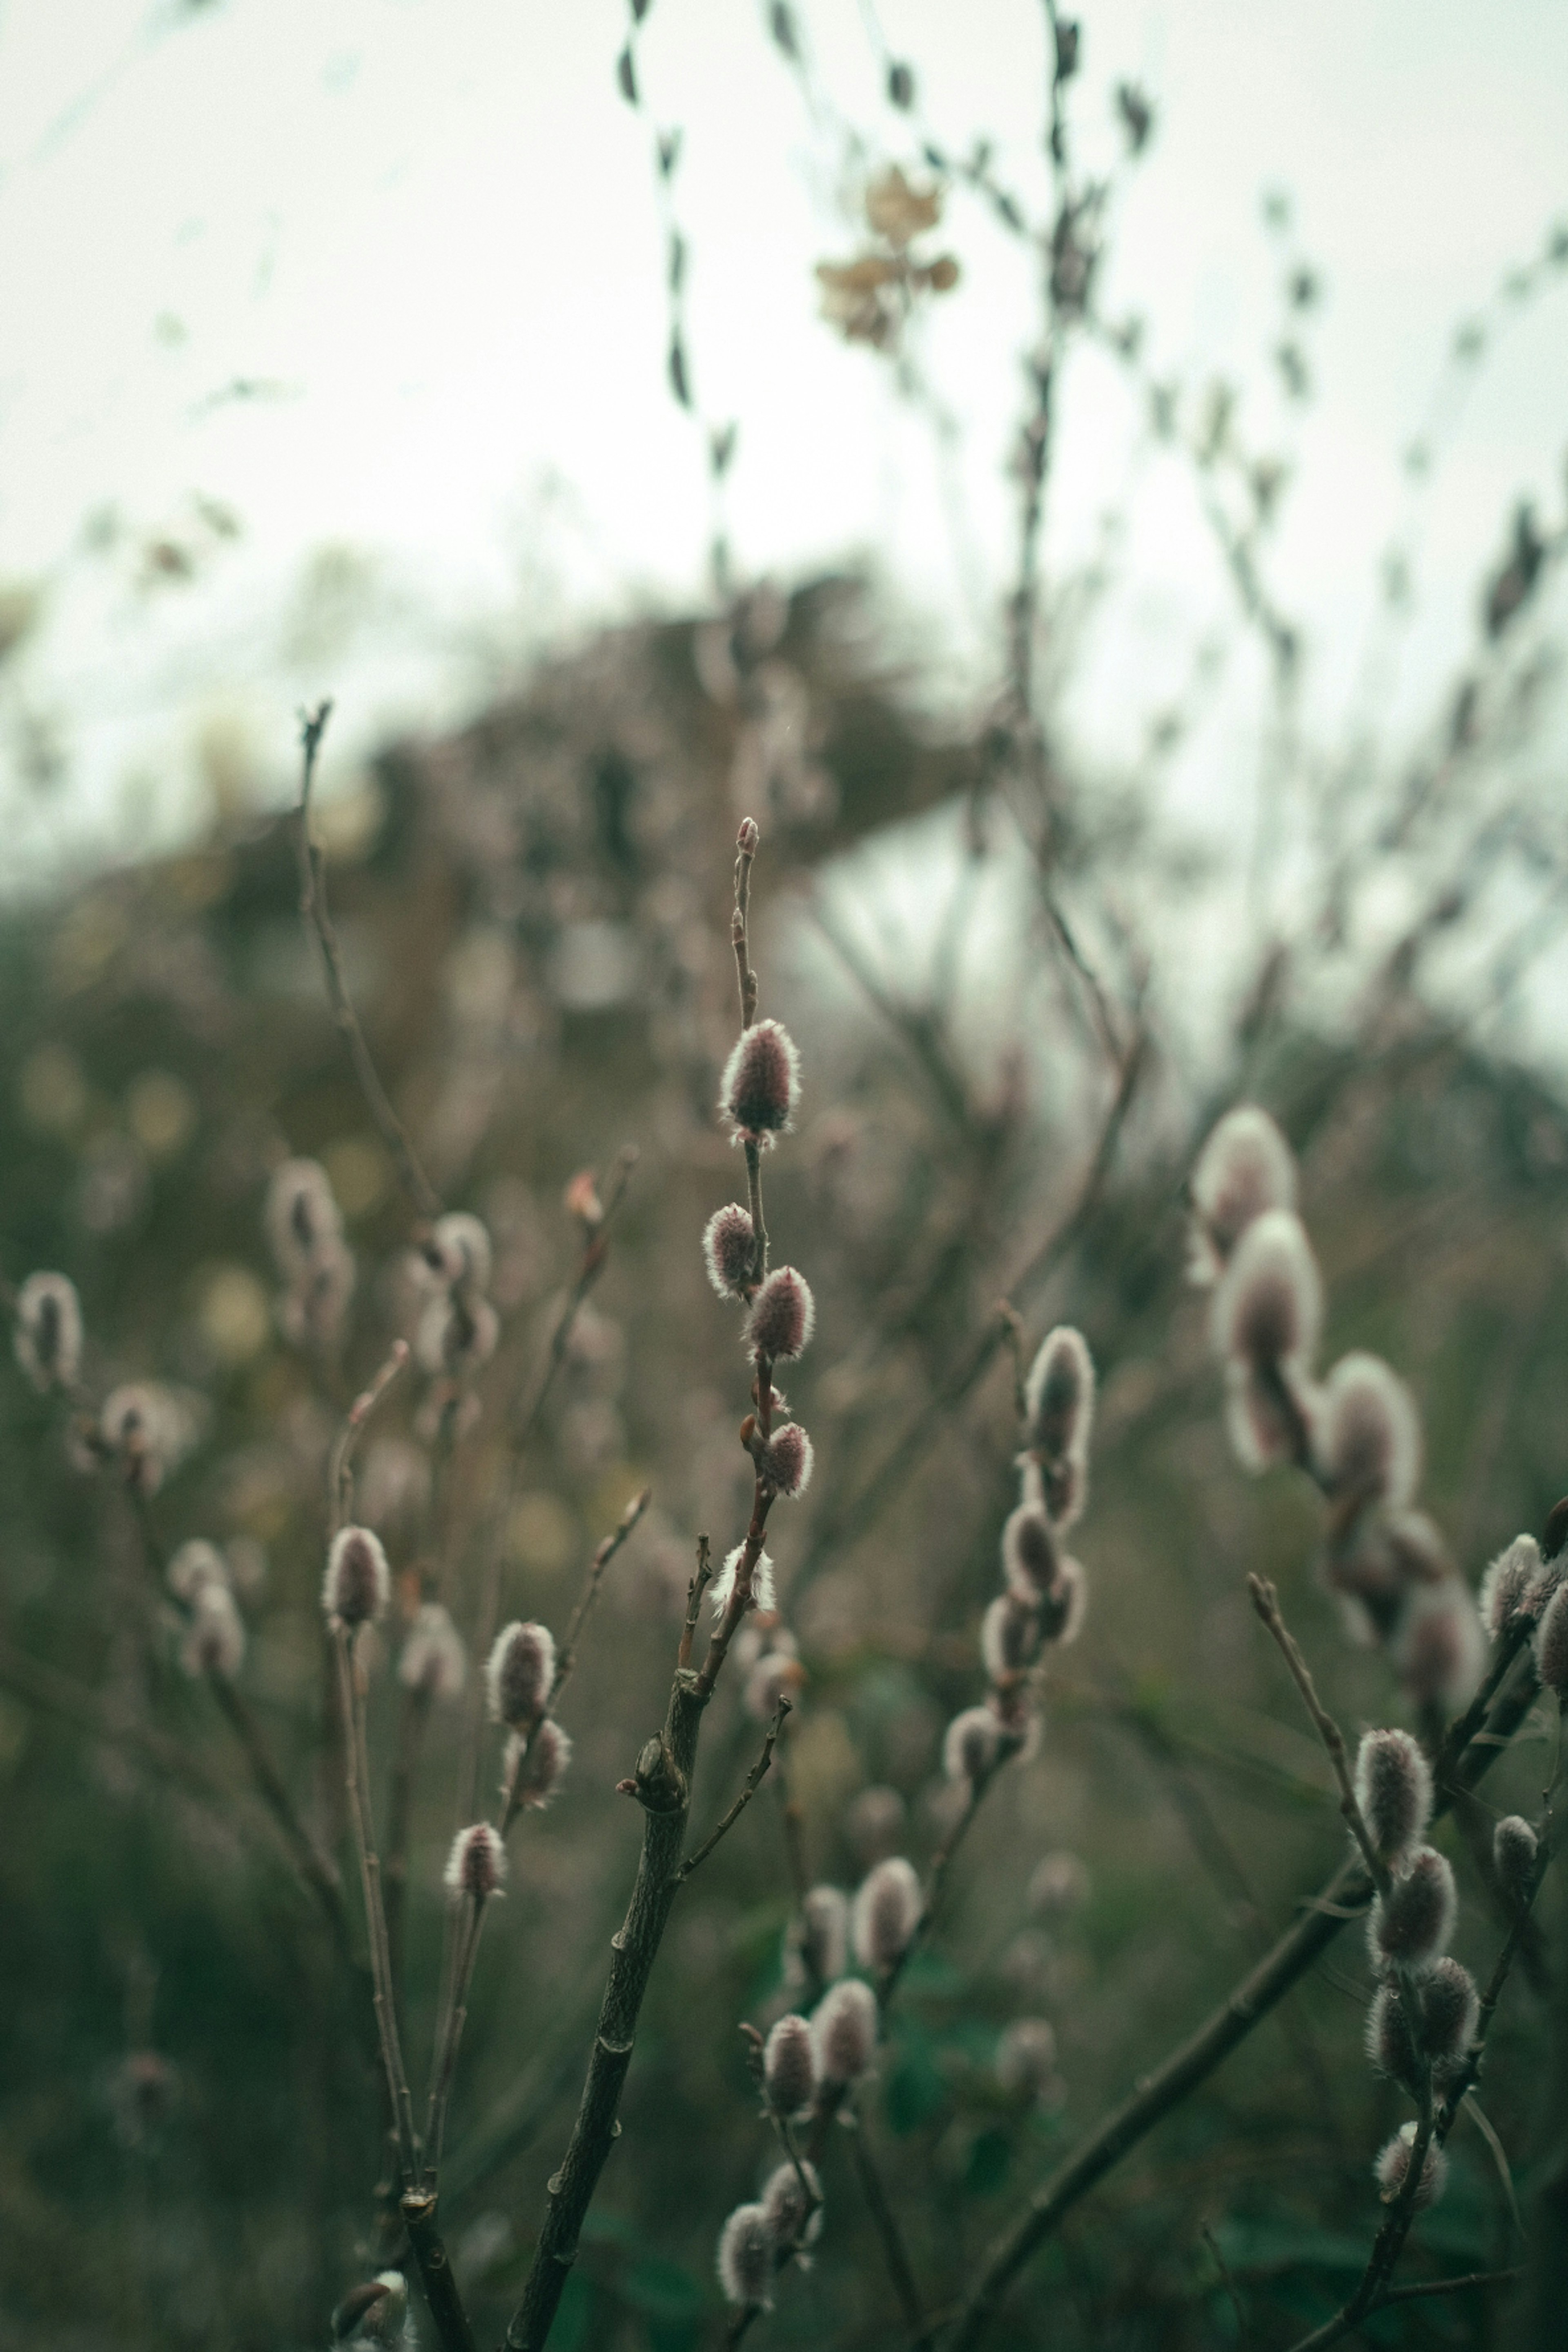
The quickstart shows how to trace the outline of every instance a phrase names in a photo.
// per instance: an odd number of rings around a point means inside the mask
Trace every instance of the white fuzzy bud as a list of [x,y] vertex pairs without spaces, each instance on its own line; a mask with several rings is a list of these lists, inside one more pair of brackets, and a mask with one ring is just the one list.
[[[780,2165],[770,2176],[763,2188],[761,2201],[780,2252],[798,2252],[813,2244],[821,2234],[824,2216],[820,2181],[815,2167],[804,2159],[799,2171],[792,2161]],[[810,2190],[809,2201],[800,2179],[803,2170]]]
[[489,1290],[492,1267],[492,1244],[487,1229],[479,1218],[466,1212],[452,1212],[438,1217],[422,1251],[422,1262],[429,1276],[447,1288],[462,1288],[478,1297]]
[[340,1530],[331,1545],[322,1590],[322,1607],[330,1622],[351,1629],[377,1619],[386,1606],[390,1591],[390,1573],[384,1551],[375,1533],[363,1527],[350,1526]]
[[192,1606],[204,1588],[209,1586],[230,1588],[231,1579],[227,1564],[216,1545],[205,1539],[194,1538],[180,1545],[168,1562],[165,1581],[174,1599]]
[[1048,1333],[1034,1359],[1025,1389],[1025,1455],[1038,1468],[1044,1506],[1055,1528],[1063,1531],[1079,1517],[1087,1501],[1087,1469],[1095,1402],[1095,1370],[1087,1344],[1078,1329],[1064,1325]]
[[1452,1870],[1445,1858],[1431,1847],[1419,1847],[1393,1876],[1388,1895],[1375,1898],[1368,1926],[1369,1950],[1377,1968],[1397,1965],[1417,1969],[1427,1968],[1443,1953],[1452,1935],[1457,1911],[1457,1897]]
[[[1384,2203],[1396,2202],[1409,2169],[1417,2127],[1414,2120],[1405,2123],[1381,2150],[1373,2167]],[[1428,2143],[1420,2182],[1413,2201],[1417,2211],[1431,2206],[1441,2196],[1447,2179],[1447,2155],[1433,2140]]]
[[1533,1641],[1536,1664],[1542,1685],[1561,1700],[1568,1700],[1568,1584],[1559,1585],[1545,1606]]
[[56,1386],[73,1387],[79,1373],[83,1335],[81,1312],[77,1290],[68,1277],[54,1272],[35,1272],[24,1280],[16,1296],[14,1349],[18,1364],[34,1388],[43,1392]]
[[493,1644],[485,1668],[489,1708],[492,1720],[513,1729],[527,1727],[542,1713],[549,1699],[556,1664],[555,1644],[550,1630],[542,1623],[515,1622],[503,1628]]
[[1517,1907],[1531,1891],[1537,1864],[1539,1842],[1535,1830],[1522,1816],[1511,1815],[1499,1821],[1493,1832],[1493,1858],[1499,1882],[1510,1903]]
[[421,1604],[406,1636],[398,1664],[398,1678],[406,1689],[424,1692],[436,1700],[448,1700],[460,1696],[467,1679],[467,1656],[463,1643],[446,1607],[434,1601]]
[[1479,1597],[1479,1612],[1489,1636],[1496,1642],[1517,1622],[1533,1614],[1531,1601],[1542,1582],[1542,1564],[1539,1543],[1531,1534],[1521,1534],[1490,1562],[1482,1578]]
[[1297,1192],[1295,1163],[1289,1146],[1273,1119],[1255,1106],[1239,1106],[1224,1116],[1212,1131],[1194,1165],[1189,1189],[1194,1213],[1190,1278],[1198,1284],[1211,1285],[1218,1276],[1244,1233],[1259,1215],[1270,1211],[1294,1209]]
[[[722,1616],[734,1595],[737,1579],[746,1550],[744,1543],[736,1546],[727,1557],[722,1569],[711,1585],[710,1595],[715,1616]],[[751,1572],[748,1606],[768,1613],[775,1608],[773,1564],[765,1549],[757,1558]]]
[[739,2206],[726,2220],[718,2242],[716,2266],[721,2291],[730,2305],[742,2308],[771,2308],[770,2292],[775,2267],[776,2240],[765,2206],[753,2202]]
[[524,1744],[521,1734],[514,1733],[509,1742],[503,1775],[503,1795],[509,1789],[517,1803],[532,1810],[543,1810],[559,1791],[571,1760],[574,1743],[552,1717],[546,1717],[536,1725]]
[[264,1217],[268,1236],[281,1278],[292,1287],[298,1286],[323,1251],[341,1241],[342,1219],[325,1170],[315,1160],[298,1159],[285,1161],[275,1170],[268,1185]]
[[456,1898],[468,1896],[480,1903],[498,1891],[507,1873],[507,1856],[499,1834],[489,1822],[480,1822],[461,1830],[454,1839],[444,1874],[447,1889]]
[[231,1681],[238,1672],[245,1655],[247,1635],[232,1594],[226,1582],[201,1585],[195,1596],[182,1642],[181,1661],[185,1671],[194,1675],[208,1674]]
[[1376,1851],[1384,1861],[1393,1864],[1422,1837],[1431,1816],[1434,1791],[1429,1767],[1418,1743],[1404,1730],[1393,1729],[1369,1732],[1362,1738],[1356,1760],[1354,1780],[1355,1796]]
[[806,2018],[792,2012],[777,2020],[768,2034],[763,2052],[763,2085],[768,2103],[773,2112],[788,2119],[811,2105],[816,2095],[816,2073],[811,2029]]
[[847,1963],[849,1904],[847,1895],[839,1889],[823,1883],[808,1890],[803,1900],[799,1934],[801,1951],[810,1971],[826,1986],[842,1977]]
[[1372,1354],[1356,1350],[1333,1366],[1314,1402],[1311,1427],[1312,1457],[1328,1494],[1360,1503],[1380,1502],[1399,1510],[1412,1503],[1421,1475],[1422,1433],[1419,1413],[1410,1391],[1384,1360]]
[[919,1879],[911,1864],[902,1856],[890,1856],[877,1864],[868,1874],[855,1896],[852,1929],[854,1949],[862,1967],[879,1971],[889,1970],[902,1958],[915,1935],[923,1907]]
[[949,1723],[943,1740],[943,1769],[948,1780],[976,1785],[986,1779],[996,1762],[1002,1738],[1002,1727],[993,1710],[981,1705],[963,1711]]
[[831,1985],[811,2018],[819,2080],[825,2084],[837,2089],[858,2079],[870,2066],[876,2049],[879,2020],[875,1995],[861,1979],[845,1978]]

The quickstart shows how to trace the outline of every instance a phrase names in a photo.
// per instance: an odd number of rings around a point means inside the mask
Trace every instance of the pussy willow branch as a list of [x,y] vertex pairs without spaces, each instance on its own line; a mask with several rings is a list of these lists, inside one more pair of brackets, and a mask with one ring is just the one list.
[[301,917],[317,940],[323,961],[332,1014],[350,1051],[360,1088],[409,1200],[419,1216],[430,1220],[441,1214],[442,1202],[424,1171],[408,1133],[394,1109],[378,1076],[347,987],[339,945],[327,904],[325,863],[310,839],[310,802],[320,749],[333,706],[329,698],[300,717],[301,781],[297,829]]
[[384,2073],[405,2188],[414,2186],[416,2179],[416,2151],[411,2101],[396,2025],[384,1916],[380,1888],[380,1864],[370,1812],[364,1741],[364,1710],[361,1667],[348,1627],[334,1626],[333,1640],[344,1718],[350,1733],[345,1743],[345,1779],[351,1820],[360,1866],[374,1986],[373,1997]]
[[[1068,2215],[1110,2170],[1211,2074],[1329,1948],[1345,1922],[1363,1914],[1373,1890],[1359,1855],[1344,1862],[1276,1944],[1199,2027],[1088,2136],[1035,2194],[1022,2215],[994,2242],[965,2300],[950,2352],[971,2352],[981,2343],[1012,2280]],[[1521,1626],[1504,1638],[1480,1693],[1446,1737],[1434,1777],[1437,1791],[1435,1818],[1450,1808],[1446,1782],[1456,1775],[1466,1787],[1479,1783],[1528,1713],[1537,1689],[1532,1666],[1508,1681],[1529,1630]]]
[[684,1884],[729,1832],[753,1798],[773,1762],[774,1749],[792,1704],[787,1696],[781,1695],[764,1738],[763,1748],[735,1800],[702,1844],[681,1863],[677,1875],[679,1883]]
[[1387,1894],[1391,1874],[1374,1845],[1356,1797],[1343,1738],[1336,1720],[1322,1706],[1304,1656],[1283,1619],[1274,1585],[1255,1574],[1248,1575],[1247,1585],[1255,1611],[1279,1648],[1329,1756],[1340,1791],[1340,1808],[1363,1858],[1371,1882],[1380,1894]]
[[426,2189],[433,2194],[438,2182],[447,2108],[468,2011],[468,2000],[489,1900],[468,1893],[462,1896],[454,1944],[451,1990],[443,2028],[434,2057],[424,2153]]
[[328,1497],[331,1530],[334,1536],[352,1517],[353,1491],[353,1456],[362,1433],[389,1386],[409,1361],[408,1343],[397,1338],[368,1386],[353,1400],[342,1422],[332,1448],[328,1472]]

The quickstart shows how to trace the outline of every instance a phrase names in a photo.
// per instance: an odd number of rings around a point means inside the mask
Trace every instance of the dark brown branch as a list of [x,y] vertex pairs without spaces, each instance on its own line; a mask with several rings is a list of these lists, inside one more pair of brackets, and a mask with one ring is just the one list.
[[1321,1704],[1304,1656],[1282,1618],[1274,1585],[1258,1575],[1248,1575],[1247,1585],[1255,1611],[1279,1648],[1330,1759],[1340,1792],[1340,1808],[1363,1860],[1371,1882],[1381,1894],[1387,1891],[1390,1874],[1372,1839],[1356,1797],[1344,1740],[1336,1720]]
[[605,1569],[634,1531],[651,1501],[652,1486],[644,1486],[629,1504],[615,1529],[600,1542],[590,1563],[583,1591],[574,1608],[557,1654],[555,1668],[546,1703],[547,1711],[552,1710],[576,1664],[576,1646],[595,1604]]
[[781,1694],[760,1753],[734,1801],[702,1844],[680,1864],[677,1875],[678,1883],[684,1883],[721,1841],[753,1798],[772,1763],[774,1748],[792,1704],[788,1697]]
[[432,2191],[410,2189],[401,2198],[400,2210],[429,2310],[444,2352],[476,2352],[475,2341],[437,2223],[437,2200]]
[[310,839],[310,801],[320,748],[333,706],[329,698],[300,718],[301,783],[297,831],[301,917],[319,942],[334,1019],[349,1047],[359,1086],[402,1184],[419,1217],[429,1219],[440,1215],[442,1202],[426,1175],[407,1131],[395,1111],[377,1074],[346,985],[340,949],[327,903],[324,863]]

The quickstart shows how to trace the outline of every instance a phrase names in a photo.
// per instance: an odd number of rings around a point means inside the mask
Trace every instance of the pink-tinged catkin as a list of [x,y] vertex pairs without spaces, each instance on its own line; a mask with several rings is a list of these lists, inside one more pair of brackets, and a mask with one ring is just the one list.
[[814,1465],[814,1448],[809,1435],[798,1423],[790,1423],[776,1430],[769,1444],[763,1448],[760,1465],[766,1479],[786,1498],[798,1498],[808,1486]]
[[951,1781],[965,1781],[973,1787],[985,1780],[996,1763],[1002,1739],[1002,1727],[993,1709],[980,1705],[963,1711],[949,1723],[943,1740],[943,1769]]
[[1076,1328],[1062,1325],[1047,1335],[1034,1359],[1025,1389],[1025,1451],[1038,1468],[1043,1503],[1054,1525],[1063,1531],[1080,1517],[1087,1499],[1087,1465],[1095,1401],[1095,1370],[1087,1343]]
[[1057,1580],[1059,1554],[1044,1506],[1024,1502],[1011,1513],[1004,1526],[1001,1545],[1004,1577],[1009,1591],[1027,1607],[1034,1608],[1050,1590]]
[[755,1234],[752,1218],[744,1207],[731,1203],[717,1211],[709,1220],[702,1235],[702,1252],[709,1280],[721,1297],[742,1297],[752,1283],[755,1268]]
[[532,1810],[543,1810],[558,1792],[571,1762],[573,1741],[554,1720],[548,1717],[536,1725],[524,1744],[521,1734],[514,1733],[508,1745],[503,1778],[503,1795],[509,1789],[515,1802]]
[[1394,1864],[1422,1838],[1430,1818],[1434,1795],[1430,1769],[1417,1741],[1401,1729],[1370,1731],[1362,1739],[1357,1755],[1354,1778],[1355,1795],[1376,1852],[1384,1862]]
[[1546,1604],[1533,1642],[1537,1669],[1543,1685],[1561,1700],[1568,1700],[1568,1584],[1559,1586]]
[[445,1883],[449,1893],[456,1897],[467,1896],[481,1903],[498,1891],[506,1874],[507,1856],[498,1832],[488,1822],[479,1822],[458,1832],[452,1843],[445,1873]]
[[27,1276],[16,1296],[14,1345],[16,1361],[33,1387],[42,1393],[56,1386],[73,1387],[79,1373],[84,1327],[76,1286],[63,1274],[43,1271]]
[[1522,1816],[1513,1815],[1500,1820],[1493,1832],[1493,1861],[1500,1884],[1510,1903],[1518,1907],[1531,1892],[1540,1845],[1536,1832]]
[[805,2017],[792,2012],[777,2020],[768,2034],[763,2052],[763,2086],[769,2107],[776,2114],[788,2119],[812,2105],[816,2090],[816,2067],[810,2024]]
[[1321,1284],[1315,1259],[1300,1220],[1284,1210],[1269,1210],[1248,1223],[1215,1296],[1213,1339],[1218,1355],[1256,1373],[1306,1370],[1316,1349],[1321,1320]]
[[1400,1965],[1415,1969],[1427,1968],[1444,1950],[1452,1934],[1458,1905],[1453,1874],[1445,1857],[1430,1847],[1419,1847],[1393,1877],[1387,1895],[1375,1898],[1368,1927],[1369,1948],[1374,1966]]
[[[786,2162],[776,2168],[763,2186],[761,2200],[779,2252],[793,2253],[813,2245],[821,2233],[824,2217],[820,2180],[815,2167],[804,2158],[798,2171],[795,2162]],[[802,2171],[810,2190],[809,2200],[801,2181]]]
[[722,1076],[719,1107],[721,1120],[736,1140],[764,1146],[793,1124],[800,1092],[799,1055],[787,1031],[774,1019],[759,1020],[741,1034],[731,1051]]
[[1498,1641],[1521,1619],[1532,1615],[1531,1600],[1542,1580],[1542,1565],[1540,1546],[1532,1534],[1520,1534],[1490,1562],[1482,1578],[1478,1600],[1483,1624],[1491,1640]]
[[[746,1548],[744,1542],[731,1549],[710,1591],[715,1616],[722,1616],[733,1598]],[[765,1550],[758,1555],[751,1572],[748,1606],[771,1613],[775,1604],[773,1562]]]
[[725,2221],[717,2245],[716,2266],[721,2292],[731,2305],[742,2308],[771,2308],[770,2290],[774,2272],[777,2243],[766,2208],[758,2201],[736,2207]]
[[902,1958],[914,1937],[921,1914],[922,1900],[919,1879],[911,1864],[902,1856],[890,1856],[877,1864],[868,1874],[857,1893],[853,1906],[852,1937],[857,1958],[864,1968],[879,1971],[889,1969]]
[[989,1605],[981,1622],[981,1654],[987,1675],[997,1688],[1006,1687],[1035,1663],[1041,1643],[1038,1614],[1011,1593],[1004,1593]]
[[831,1985],[813,2014],[812,2024],[819,2082],[835,2089],[858,2080],[871,2064],[877,2044],[878,2013],[875,1994],[861,1979],[846,1978]]
[[745,1325],[744,1343],[750,1355],[773,1362],[798,1357],[810,1341],[815,1325],[815,1302],[809,1286],[796,1269],[785,1265],[775,1270],[759,1289]]
[[1314,1465],[1327,1492],[1335,1498],[1363,1504],[1378,1502],[1401,1510],[1412,1502],[1421,1475],[1422,1433],[1419,1413],[1410,1391],[1387,1364],[1375,1355],[1355,1350],[1336,1362],[1314,1401],[1310,1438]]
[[201,1586],[195,1597],[182,1643],[181,1660],[185,1671],[194,1675],[207,1674],[232,1681],[243,1663],[246,1646],[245,1629],[227,1583],[211,1583]]
[[189,1605],[194,1604],[204,1586],[228,1587],[231,1581],[228,1567],[217,1547],[206,1539],[192,1538],[179,1546],[168,1563],[165,1581],[174,1598]]
[[433,1601],[421,1605],[409,1630],[398,1663],[398,1679],[407,1690],[420,1692],[436,1700],[450,1700],[461,1695],[467,1677],[467,1655],[463,1643],[446,1607]]
[[1424,2062],[1430,2063],[1435,2080],[1441,2085],[1457,2074],[1468,2056],[1479,2021],[1479,1996],[1472,1978],[1458,1961],[1445,1956],[1415,1980],[1422,2049],[1417,2053],[1409,2030],[1402,1988],[1393,1980],[1379,1986],[1369,2011],[1366,2030],[1366,2053],[1373,2066],[1415,2095]]
[[390,1590],[390,1575],[385,1553],[378,1538],[367,1528],[350,1526],[341,1529],[331,1544],[322,1590],[322,1606],[330,1622],[352,1630],[378,1618],[386,1606]]
[[1254,1106],[1240,1106],[1225,1115],[1213,1129],[1194,1165],[1189,1189],[1194,1218],[1188,1276],[1205,1286],[1215,1281],[1245,1232],[1258,1216],[1271,1211],[1294,1209],[1296,1199],[1296,1168],[1289,1148],[1272,1118]]
[[497,1636],[486,1664],[487,1696],[491,1720],[515,1729],[528,1727],[542,1713],[548,1701],[556,1666],[555,1643],[548,1628],[538,1622],[512,1622]]
[[[1408,2121],[1384,2146],[1374,2163],[1374,2173],[1384,2203],[1392,2204],[1397,2200],[1409,2169],[1417,2127],[1415,2121]],[[1446,2152],[1429,2140],[1414,2203],[1416,2211],[1428,2208],[1442,2195],[1448,2171]]]
[[1037,2098],[1052,2087],[1056,2080],[1057,2038],[1051,2024],[1045,2018],[1028,2017],[1016,2020],[1006,2027],[998,2041],[993,2066],[998,2087],[1008,2095],[1026,2095]]
[[841,1889],[824,1884],[810,1888],[803,1899],[799,1945],[808,1967],[821,1982],[830,1985],[842,1976],[847,1962],[848,1900]]

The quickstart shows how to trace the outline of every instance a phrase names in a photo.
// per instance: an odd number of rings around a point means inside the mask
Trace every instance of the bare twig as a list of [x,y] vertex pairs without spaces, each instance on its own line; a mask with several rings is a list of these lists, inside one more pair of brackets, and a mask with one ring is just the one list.
[[320,748],[333,705],[328,698],[300,716],[301,782],[297,833],[301,917],[313,932],[321,952],[333,1018],[348,1045],[361,1090],[411,1202],[420,1218],[439,1216],[443,1203],[424,1171],[408,1133],[394,1109],[378,1076],[347,988],[339,944],[328,908],[324,863],[310,839],[310,801]]
[[864,2121],[857,2112],[850,2137],[852,2159],[859,2186],[883,2252],[884,2261],[909,2333],[909,2352],[929,2352],[935,2332],[927,2317],[903,2237],[868,2141]]
[[345,1777],[351,1820],[360,1863],[374,1987],[373,1996],[389,2098],[405,2189],[416,2184],[416,2155],[411,2101],[397,2030],[380,1880],[380,1864],[370,1812],[364,1738],[364,1711],[361,1673],[349,1628],[338,1623],[332,1631],[344,1717],[349,1731],[345,1745]]
[[1391,1875],[1372,1838],[1356,1797],[1344,1740],[1336,1721],[1321,1704],[1305,1658],[1285,1623],[1273,1584],[1253,1573],[1247,1577],[1248,1590],[1256,1612],[1279,1647],[1330,1759],[1340,1791],[1340,1810],[1363,1856],[1370,1879],[1380,1894],[1387,1892]]
[[791,1709],[791,1700],[781,1694],[760,1753],[734,1801],[702,1844],[680,1864],[677,1875],[678,1883],[683,1883],[698,1868],[728,1832],[752,1799],[769,1769],[784,1723]]
[[576,1663],[576,1645],[595,1607],[605,1569],[636,1528],[651,1499],[652,1486],[644,1486],[627,1506],[615,1529],[601,1541],[592,1559],[583,1589],[557,1652],[555,1667],[546,1704],[552,1710]]
[[364,1427],[389,1386],[409,1360],[408,1343],[397,1338],[367,1388],[355,1398],[345,1417],[332,1448],[328,1475],[328,1500],[331,1532],[335,1535],[352,1516],[353,1486],[353,1455]]

